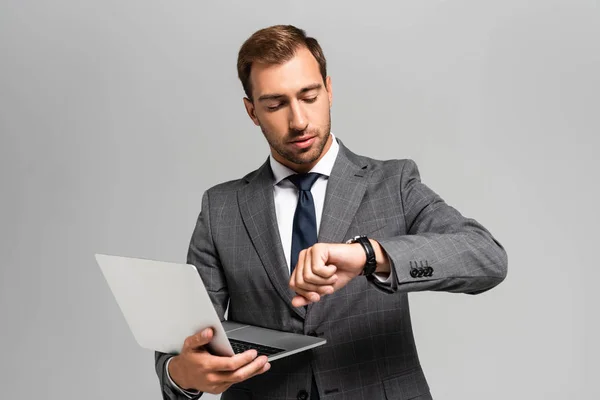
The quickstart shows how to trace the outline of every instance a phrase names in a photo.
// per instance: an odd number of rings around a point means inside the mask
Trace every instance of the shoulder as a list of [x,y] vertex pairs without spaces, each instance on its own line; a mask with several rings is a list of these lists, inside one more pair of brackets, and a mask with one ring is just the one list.
[[383,160],[368,158],[368,160],[373,170],[381,171],[385,174],[398,174],[407,169],[417,168],[416,162],[414,160],[406,158],[404,159],[385,159]]
[[267,162],[260,167],[248,173],[242,177],[223,182],[220,183],[208,188],[205,192],[205,196],[209,197],[213,200],[223,201],[231,197],[235,198],[240,190],[246,187],[251,182],[260,176],[265,174],[265,168],[268,168]]
[[225,195],[232,192],[236,192],[240,189],[245,186],[246,182],[245,178],[239,178],[220,183],[213,186],[207,189],[206,192],[212,196]]
[[407,158],[379,159],[367,156],[357,154],[344,147],[340,148],[350,162],[356,165],[369,170],[373,176],[388,179],[392,177],[398,177],[404,174],[412,175],[414,174],[418,174],[418,168],[417,164],[412,158]]

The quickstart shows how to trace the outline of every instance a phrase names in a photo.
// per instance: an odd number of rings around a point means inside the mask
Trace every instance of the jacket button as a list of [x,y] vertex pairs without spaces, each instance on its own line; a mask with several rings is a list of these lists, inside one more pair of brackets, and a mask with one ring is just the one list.
[[307,400],[308,398],[308,392],[304,390],[300,390],[297,395],[297,400]]

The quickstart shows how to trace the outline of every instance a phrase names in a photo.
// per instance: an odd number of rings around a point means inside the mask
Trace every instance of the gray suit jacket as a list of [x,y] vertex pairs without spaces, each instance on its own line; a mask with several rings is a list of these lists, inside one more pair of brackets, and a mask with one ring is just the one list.
[[[429,290],[477,294],[491,289],[506,277],[507,257],[503,248],[481,224],[464,217],[421,182],[416,164],[410,160],[380,161],[353,154],[339,140],[340,150],[328,182],[318,242],[341,243],[356,235],[365,234],[379,242],[392,262],[395,281],[390,288],[360,276],[340,290],[305,308],[292,307],[293,291],[288,287],[289,273],[280,239],[274,206],[272,174],[268,160],[257,170],[240,179],[215,186],[204,193],[201,211],[189,245],[188,262],[196,266],[222,319],[228,305],[228,319],[274,329],[320,336],[327,339],[327,345],[273,362],[269,372],[233,386],[222,395],[222,399],[296,399],[301,390],[309,392],[313,373],[322,399],[431,399],[429,388],[419,362],[412,331],[407,292]],[[164,372],[164,364],[171,355],[156,353],[156,369],[165,399],[185,399],[170,386]]]

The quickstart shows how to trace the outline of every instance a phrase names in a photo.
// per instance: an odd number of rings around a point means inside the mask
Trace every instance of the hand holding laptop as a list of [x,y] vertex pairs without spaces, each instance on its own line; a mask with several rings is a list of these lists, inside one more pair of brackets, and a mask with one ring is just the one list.
[[[96,259],[109,286],[137,342],[144,348],[173,356],[168,362],[168,371],[172,380],[181,388],[212,393],[221,393],[232,385],[268,371],[272,362],[322,345],[328,342],[325,338],[299,333],[281,331],[234,321],[223,320],[218,316],[197,268],[193,265],[173,263],[137,258],[96,254]],[[202,332],[208,332],[208,336],[202,336]]]
[[207,351],[204,346],[211,342],[213,335],[213,330],[209,328],[197,334],[189,337],[185,340],[181,353],[173,358],[169,365],[169,374],[175,383],[184,389],[193,390],[214,394],[220,394],[229,388],[232,384],[244,381],[256,375],[262,374],[270,369],[270,365],[267,361],[267,356],[263,355],[257,357],[257,350],[251,350],[229,357],[214,356]]

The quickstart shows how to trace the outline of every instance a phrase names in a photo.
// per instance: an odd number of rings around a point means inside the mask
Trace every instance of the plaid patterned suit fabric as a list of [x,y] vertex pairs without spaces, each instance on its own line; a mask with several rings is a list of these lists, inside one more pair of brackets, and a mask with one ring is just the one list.
[[[342,289],[307,308],[295,308],[290,304],[294,294],[288,286],[289,275],[279,235],[273,199],[272,174],[268,161],[260,168],[241,179],[220,184],[205,192],[199,217],[189,245],[188,262],[197,267],[218,313],[222,318],[228,305],[230,320],[286,331],[316,335],[327,338],[327,345],[273,362],[269,372],[233,386],[222,395],[222,399],[296,399],[301,389],[310,392],[311,376],[314,372],[321,400],[372,399],[432,399],[429,388],[420,364],[412,332],[407,292],[433,290],[476,294],[489,290],[501,282],[506,275],[507,258],[503,248],[484,227],[474,220],[464,217],[421,182],[416,164],[410,160],[379,161],[353,154],[338,139],[341,149],[328,182],[318,242],[341,243],[356,235],[365,234],[379,242],[391,259],[395,281],[390,288],[359,276]],[[156,353],[157,371],[165,399],[185,399],[169,387],[161,367],[169,355]]]

